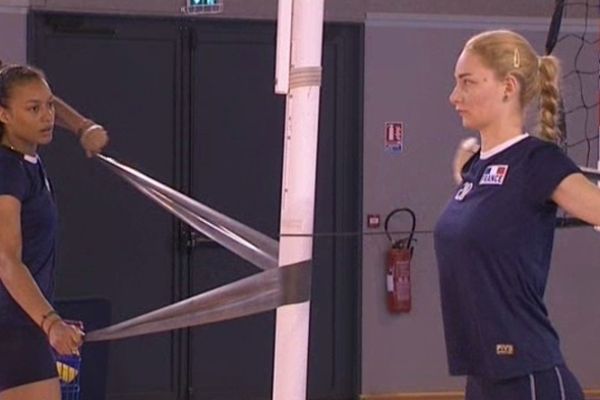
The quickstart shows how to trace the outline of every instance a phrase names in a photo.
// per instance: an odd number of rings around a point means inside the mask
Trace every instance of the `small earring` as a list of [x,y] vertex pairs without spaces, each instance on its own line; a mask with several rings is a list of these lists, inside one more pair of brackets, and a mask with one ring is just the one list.
[[508,95],[506,94],[505,93],[502,99],[503,102],[507,102],[508,100]]

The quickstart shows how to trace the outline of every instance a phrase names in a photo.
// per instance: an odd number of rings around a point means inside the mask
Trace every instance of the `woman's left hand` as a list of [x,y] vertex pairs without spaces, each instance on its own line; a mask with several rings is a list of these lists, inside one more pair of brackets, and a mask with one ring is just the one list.
[[88,157],[92,157],[101,152],[105,148],[108,143],[109,139],[108,134],[104,127],[100,125],[95,124],[83,131],[80,138],[80,142],[85,151]]
[[475,138],[471,137],[461,141],[459,145],[456,150],[453,161],[452,168],[454,181],[458,185],[462,183],[462,170],[464,166],[469,160],[473,155],[479,151],[480,147]]

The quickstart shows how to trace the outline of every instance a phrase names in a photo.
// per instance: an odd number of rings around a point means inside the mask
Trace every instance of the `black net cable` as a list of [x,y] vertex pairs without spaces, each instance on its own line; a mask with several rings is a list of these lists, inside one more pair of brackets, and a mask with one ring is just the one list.
[[[600,134],[599,126],[594,124],[594,114],[600,118],[599,107],[600,60],[599,56],[600,44],[599,26],[600,6],[600,0],[556,0],[554,12],[549,26],[546,44],[546,54],[559,53],[566,50],[574,54],[567,57],[558,55],[563,69],[563,74],[561,78],[561,93],[558,122],[564,140],[563,145],[567,152],[577,151],[579,157],[584,156],[584,160],[578,159],[580,165],[597,171],[598,165],[592,159],[594,148],[598,146],[598,138]],[[562,210],[557,220],[557,227],[562,228],[588,225],[585,222],[569,217]],[[564,18],[577,22],[577,29],[561,29]],[[597,87],[596,94],[590,99],[586,94],[593,87]],[[567,121],[577,121],[581,124],[576,128],[568,126]],[[590,65],[590,57],[596,61],[594,65]],[[591,179],[597,180],[597,176],[587,176]]]
[[564,10],[565,0],[556,0],[555,10],[552,17],[549,30],[545,47],[546,51],[546,54],[551,54],[556,44],[558,39],[558,35],[560,31]]
[[388,232],[384,231],[371,231],[361,232],[357,231],[337,232],[316,232],[311,234],[307,233],[288,234],[284,233],[280,234],[279,237],[308,237],[325,238],[329,237],[334,238],[350,237],[369,236],[386,236],[387,234],[398,235],[408,235],[413,232],[418,235],[427,234],[433,234],[434,230],[399,230],[391,231]]
[[[565,147],[569,150],[585,145],[585,166],[592,167],[592,146],[598,142],[598,127],[593,125],[593,114],[598,112],[599,103],[596,95],[593,100],[586,98],[585,91],[595,84],[597,88],[600,71],[599,62],[593,67],[584,65],[586,55],[594,54],[597,61],[600,42],[598,31],[598,17],[600,13],[600,0],[591,0],[581,1],[557,0],[546,43],[546,51],[549,55],[557,48],[576,48],[575,54],[570,60],[562,59],[563,73],[562,79],[564,88],[569,81],[573,96],[564,99],[564,119],[582,114],[583,132],[575,132],[566,128],[564,134],[566,141]],[[582,28],[580,32],[561,32],[561,23],[563,18],[576,18],[582,21]]]

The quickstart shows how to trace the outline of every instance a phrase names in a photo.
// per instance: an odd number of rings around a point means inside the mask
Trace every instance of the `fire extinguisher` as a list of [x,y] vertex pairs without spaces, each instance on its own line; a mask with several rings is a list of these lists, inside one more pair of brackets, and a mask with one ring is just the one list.
[[[392,211],[386,218],[384,225],[385,232],[391,244],[391,248],[387,251],[386,268],[386,293],[388,308],[391,313],[408,313],[411,309],[411,290],[410,263],[413,255],[414,249],[412,244],[416,226],[416,217],[414,212],[408,208],[400,208]],[[409,236],[396,241],[393,240],[388,228],[391,217],[400,212],[406,212],[412,217],[412,226]]]

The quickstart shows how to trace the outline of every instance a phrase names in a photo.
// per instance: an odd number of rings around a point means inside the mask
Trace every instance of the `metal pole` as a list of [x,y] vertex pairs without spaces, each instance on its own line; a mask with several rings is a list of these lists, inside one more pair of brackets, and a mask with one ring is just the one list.
[[[289,89],[286,100],[286,111],[280,230],[281,234],[313,233],[320,93],[324,0],[293,0],[292,14],[291,59],[289,78]],[[289,305],[278,308],[276,315],[276,329],[273,392],[273,400],[306,400],[310,308],[310,301],[302,303]],[[279,265],[284,266],[312,259],[312,236],[288,237],[282,236],[280,242]]]

